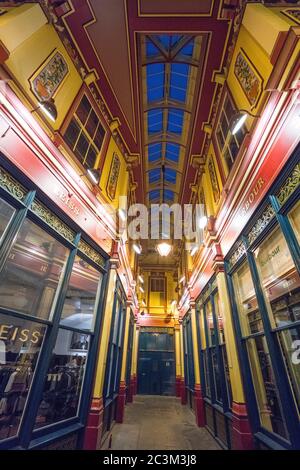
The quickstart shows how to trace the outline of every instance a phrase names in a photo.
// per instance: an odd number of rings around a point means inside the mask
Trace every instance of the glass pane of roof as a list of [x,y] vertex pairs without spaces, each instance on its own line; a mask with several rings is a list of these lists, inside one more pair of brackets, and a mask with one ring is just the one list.
[[154,101],[163,99],[164,93],[165,68],[165,65],[161,63],[156,63],[154,64],[150,64],[146,66],[147,84],[147,92],[148,102],[152,102]]
[[176,184],[176,180],[177,172],[173,169],[169,168],[165,168],[165,181],[172,184]]
[[183,47],[180,51],[180,55],[182,55],[186,56],[191,57],[193,56],[194,44],[194,39],[191,41]]
[[183,125],[184,111],[180,109],[170,109],[168,113],[168,120],[167,131],[172,133],[181,134],[182,132]]
[[185,103],[188,84],[188,80],[189,76],[190,66],[186,64],[173,63],[171,66],[170,92],[170,97],[173,99],[178,100]]
[[150,39],[147,39],[146,42],[146,56],[147,58],[151,58],[156,56],[161,55],[161,53],[158,48],[154,45]]
[[167,34],[164,34],[160,35],[155,36],[164,47],[169,53],[171,50],[178,42],[182,37],[182,35],[177,34],[171,35]]
[[149,171],[148,176],[149,180],[149,184],[151,184],[159,181],[161,176],[161,170],[160,168],[156,168]]
[[148,134],[152,134],[160,132],[162,132],[163,124],[163,110],[158,108],[159,109],[155,109],[148,111]]
[[165,153],[166,159],[173,161],[171,162],[178,162],[179,160],[180,150],[180,146],[181,145],[168,142],[166,144],[166,155]]
[[149,162],[153,162],[158,160],[161,159],[162,149],[162,143],[154,143],[148,145],[148,158]]
[[164,189],[164,201],[173,201],[174,199],[174,192],[170,190],[166,189],[165,191]]
[[149,200],[152,200],[159,199],[160,195],[160,191],[158,190],[153,190],[149,192]]

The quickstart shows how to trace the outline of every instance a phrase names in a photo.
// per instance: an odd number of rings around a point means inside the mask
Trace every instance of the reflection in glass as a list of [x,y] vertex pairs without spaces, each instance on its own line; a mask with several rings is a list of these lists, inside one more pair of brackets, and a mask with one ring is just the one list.
[[50,315],[51,309],[55,295],[69,252],[70,251],[50,235],[27,218],[23,224],[18,234],[4,266],[0,274],[0,306],[4,308],[32,315],[39,318],[48,319]]
[[243,337],[248,335],[263,331],[263,326],[255,295],[254,287],[249,266],[244,262],[239,269],[234,273],[233,278],[235,289],[235,295]]
[[283,417],[282,408],[278,392],[274,378],[274,374],[266,341],[264,336],[259,336],[247,341],[248,352],[250,361],[253,381],[255,388],[258,409],[262,426],[269,431],[277,434],[285,438],[288,438],[285,422]]
[[213,318],[212,305],[210,301],[208,301],[205,305],[205,309],[207,322],[208,334],[209,346],[213,346],[216,344],[215,339],[215,334]]
[[0,239],[1,239],[11,219],[15,212],[15,209],[12,207],[10,205],[0,198]]
[[299,243],[300,243],[300,201],[299,201],[294,208],[290,211],[289,215],[289,219]]
[[214,296],[214,305],[215,311],[218,327],[219,342],[220,344],[224,344],[225,343],[224,326],[224,322],[222,309],[220,306],[220,302],[219,293],[218,290]]
[[[85,334],[81,335],[70,330],[60,329],[53,352],[45,383],[41,402],[38,411],[35,425],[35,429],[56,423],[77,416],[85,370],[88,351],[90,340],[90,336]],[[80,344],[82,345],[76,350],[72,350]]]
[[102,274],[89,264],[78,256],[76,256],[71,275],[62,313],[61,322],[62,325],[84,330],[89,330],[93,329],[97,300],[101,285],[102,278]]
[[46,328],[40,324],[0,314],[0,439],[2,440],[17,435],[34,373]]

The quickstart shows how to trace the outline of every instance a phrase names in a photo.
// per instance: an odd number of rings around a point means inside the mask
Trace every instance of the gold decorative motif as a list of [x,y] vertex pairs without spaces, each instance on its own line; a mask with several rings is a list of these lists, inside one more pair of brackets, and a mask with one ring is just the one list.
[[273,218],[275,215],[275,211],[271,205],[268,205],[266,209],[261,216],[257,221],[248,234],[248,240],[250,244],[253,243],[260,234],[267,226]]
[[218,203],[220,198],[220,190],[218,181],[215,169],[214,163],[212,158],[210,158],[208,162],[208,169],[210,177],[213,193],[213,195],[215,203]]
[[242,242],[240,242],[232,255],[229,260],[229,264],[230,268],[232,268],[242,256],[246,253],[246,249],[244,243]]
[[98,265],[102,267],[104,267],[105,263],[105,261],[103,257],[95,250],[83,240],[80,240],[78,248],[81,251],[89,258]]
[[283,205],[299,186],[300,184],[300,164],[298,163],[295,167],[290,175],[285,182],[285,183],[281,188],[277,196],[277,198],[281,206]]
[[211,289],[212,291],[216,289],[217,287],[217,280],[215,277],[211,284]]
[[75,233],[54,214],[48,209],[39,201],[35,200],[31,206],[31,210],[39,217],[62,236],[71,242],[74,242],[75,237]]
[[30,78],[30,85],[33,92],[40,102],[41,101],[48,100],[52,98],[62,83],[69,72],[68,66],[62,54],[58,51],[54,51],[50,57],[44,62],[38,72],[34,76]]
[[294,21],[298,24],[300,24],[300,9],[285,9],[287,10],[283,10],[280,12]]
[[107,193],[110,198],[113,199],[115,198],[118,180],[121,164],[120,159],[116,153],[115,153],[112,160],[109,177],[107,187]]
[[23,186],[19,183],[9,174],[2,168],[0,166],[0,186],[11,194],[11,195],[20,200],[23,201],[27,193],[27,192]]
[[237,79],[239,83],[251,106],[254,106],[257,102],[261,94],[262,88],[262,80],[254,66],[245,52],[241,50],[237,55],[234,67],[234,72]]

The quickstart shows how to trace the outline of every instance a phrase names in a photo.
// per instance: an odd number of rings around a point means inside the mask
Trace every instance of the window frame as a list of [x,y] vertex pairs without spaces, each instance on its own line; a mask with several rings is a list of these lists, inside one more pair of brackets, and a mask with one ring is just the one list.
[[[36,323],[46,327],[45,333],[21,418],[18,435],[0,441],[0,449],[23,448],[23,449],[40,447],[46,442],[57,434],[64,435],[69,433],[71,429],[79,433],[84,427],[89,405],[89,397],[82,391],[91,388],[97,348],[102,321],[103,306],[107,280],[107,255],[87,237],[81,231],[72,220],[41,193],[36,190],[31,182],[26,179],[23,187],[24,177],[18,170],[9,166],[7,171],[5,162],[0,168],[14,180],[17,192],[14,188],[10,191],[0,185],[0,197],[14,208],[15,212],[8,225],[0,243],[0,266],[2,270],[15,238],[23,226],[23,222],[27,219],[36,224],[43,230],[65,246],[69,251],[64,269],[56,289],[52,304],[53,316],[46,319],[4,308],[0,309],[2,314]],[[59,323],[65,299],[66,292],[76,253],[101,273],[101,285],[97,301],[94,331],[90,332],[90,344],[80,396],[77,415],[68,419],[34,430],[34,426],[38,407],[43,393],[44,383],[59,328],[81,333],[87,333],[87,330],[65,327]],[[72,242],[52,227],[34,211],[32,204],[37,201],[46,205],[57,220],[63,220],[66,227],[75,234]],[[100,256],[103,260],[103,265],[99,265],[87,256],[80,248],[80,240],[88,244],[95,252],[99,251]],[[24,190],[24,197],[20,198],[17,193]]]

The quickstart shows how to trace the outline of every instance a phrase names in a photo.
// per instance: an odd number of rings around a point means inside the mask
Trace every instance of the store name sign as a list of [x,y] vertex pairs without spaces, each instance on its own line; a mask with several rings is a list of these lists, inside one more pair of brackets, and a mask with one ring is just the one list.
[[265,179],[261,177],[257,180],[257,181],[254,186],[249,193],[242,207],[241,211],[241,215],[244,216],[246,215],[248,211],[253,205],[256,201],[261,191],[265,184]]
[[80,214],[80,210],[78,206],[74,203],[72,199],[72,195],[71,195],[67,192],[57,188],[55,191],[56,196],[60,198],[59,199],[76,215],[74,216],[79,216]]
[[42,332],[35,330],[23,329],[17,326],[13,327],[10,325],[1,324],[0,327],[0,341],[19,341],[24,343],[29,341],[33,344],[37,344],[42,336]]

